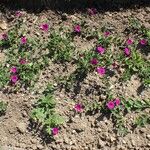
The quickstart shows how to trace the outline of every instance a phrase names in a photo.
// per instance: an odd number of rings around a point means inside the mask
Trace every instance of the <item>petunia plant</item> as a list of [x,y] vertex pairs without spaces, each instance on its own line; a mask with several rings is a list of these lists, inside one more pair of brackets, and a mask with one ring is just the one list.
[[56,106],[56,102],[53,96],[54,88],[51,84],[48,84],[48,85],[44,92],[43,93],[43,97],[40,98],[35,105],[31,113],[31,119],[33,123],[35,123],[38,128],[40,128],[41,127],[44,132],[49,135],[57,135],[59,131],[59,125],[60,125],[64,123],[64,119],[57,113],[55,108]]

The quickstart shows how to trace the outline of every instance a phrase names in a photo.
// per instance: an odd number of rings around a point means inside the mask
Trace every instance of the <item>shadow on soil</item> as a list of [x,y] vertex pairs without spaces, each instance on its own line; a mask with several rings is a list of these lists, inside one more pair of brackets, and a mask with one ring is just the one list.
[[45,131],[44,128],[43,129],[41,124],[34,123],[32,120],[28,120],[30,121],[28,127],[28,131],[33,133],[33,136],[37,137],[35,136],[37,136],[41,138],[41,141],[44,146],[45,143],[48,144],[54,141],[54,138],[46,133],[47,132],[43,132]]
[[[82,0],[82,3],[81,0],[31,0],[27,2],[27,0],[0,0],[0,3],[4,6],[10,10],[26,9],[26,10],[30,12],[39,13],[43,10],[47,10],[49,9],[58,12],[66,13],[71,14],[75,12],[75,11],[84,12],[85,12],[87,8],[97,8],[97,11],[101,12],[110,11],[118,11],[121,9],[119,8],[130,9],[139,7],[150,6],[150,0]],[[1,6],[1,11],[6,11],[2,9],[2,7]]]

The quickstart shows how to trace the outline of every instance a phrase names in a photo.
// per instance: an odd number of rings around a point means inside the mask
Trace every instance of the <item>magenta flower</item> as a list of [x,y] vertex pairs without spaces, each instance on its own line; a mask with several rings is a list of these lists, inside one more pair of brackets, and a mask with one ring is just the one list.
[[112,101],[109,101],[106,105],[108,108],[109,109],[111,110],[114,109],[115,105],[116,104]]
[[13,75],[10,77],[12,82],[15,83],[18,81],[18,76],[17,75]]
[[12,67],[10,70],[11,73],[16,73],[17,71],[17,67]]
[[93,65],[97,65],[98,64],[98,60],[95,58],[94,58],[89,62]]
[[109,31],[105,31],[107,32],[104,32],[104,36],[107,37],[111,34]]
[[79,33],[81,32],[81,26],[79,25],[75,25],[74,30],[74,32]]
[[50,26],[46,23],[41,25],[40,24],[40,29],[46,32],[48,31],[49,27]]
[[8,35],[5,33],[4,33],[0,35],[0,39],[3,40],[7,40],[8,39]]
[[25,58],[21,58],[19,61],[20,65],[21,63],[22,65],[27,63],[26,59]]
[[59,131],[59,129],[55,127],[56,128],[52,128],[52,133],[53,135],[57,135]]
[[131,52],[129,48],[126,47],[124,50],[124,53],[126,56],[130,56]]
[[141,45],[147,45],[147,40],[145,39],[141,39],[140,42]]
[[96,50],[99,54],[103,54],[105,52],[105,48],[101,47],[103,46],[98,46],[96,49]]
[[97,73],[103,76],[106,72],[106,69],[103,67],[97,67],[96,72],[97,70]]
[[133,40],[132,39],[128,39],[126,42],[127,45],[129,45],[133,44]]
[[121,102],[120,99],[116,98],[114,101],[114,102],[116,106],[120,105]]
[[84,109],[83,108],[82,104],[75,104],[74,109],[76,110],[74,111],[80,112]]
[[21,44],[26,44],[27,43],[27,39],[24,35],[22,38],[21,36]]
[[90,8],[88,9],[87,10],[89,15],[95,15],[97,13],[97,9],[95,8]]
[[19,11],[16,11],[15,15],[18,17],[19,17],[23,14]]

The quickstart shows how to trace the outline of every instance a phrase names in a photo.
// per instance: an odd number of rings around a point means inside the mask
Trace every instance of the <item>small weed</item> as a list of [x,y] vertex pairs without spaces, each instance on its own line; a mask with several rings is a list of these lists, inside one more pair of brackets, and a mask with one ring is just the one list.
[[40,127],[42,126],[42,128],[47,134],[52,135],[52,129],[55,128],[64,123],[64,121],[62,117],[58,114],[57,114],[55,109],[56,105],[56,102],[53,96],[53,92],[54,90],[53,86],[49,85],[48,86],[44,92],[43,91],[44,96],[38,100],[34,109],[32,110],[31,117],[34,122],[37,123],[37,126]]
[[2,101],[0,101],[0,116],[4,114],[5,114],[7,108],[7,104]]

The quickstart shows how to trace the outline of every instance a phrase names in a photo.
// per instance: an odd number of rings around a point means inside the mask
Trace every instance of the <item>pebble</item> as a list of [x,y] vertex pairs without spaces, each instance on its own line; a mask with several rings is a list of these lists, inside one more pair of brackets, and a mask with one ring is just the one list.
[[121,141],[123,142],[121,143],[126,144],[126,141],[124,140]]
[[33,144],[37,143],[37,140],[35,139],[31,139],[31,141]]
[[99,148],[103,148],[105,146],[105,142],[100,139],[98,141],[98,146]]
[[115,137],[111,136],[110,139],[111,142],[115,141],[117,139]]
[[101,94],[100,98],[103,100],[105,100],[107,96],[102,94]]
[[26,131],[26,124],[24,123],[19,123],[17,127],[18,131],[22,133],[25,133]]
[[146,7],[145,10],[147,13],[150,13],[150,7]]
[[39,149],[43,149],[45,147],[41,144],[38,144],[37,147]]
[[97,131],[100,132],[102,131],[101,128],[98,128]]
[[149,134],[145,137],[148,137],[146,138],[150,140],[150,134]]
[[136,144],[135,140],[132,139],[131,141],[133,146],[137,145]]

